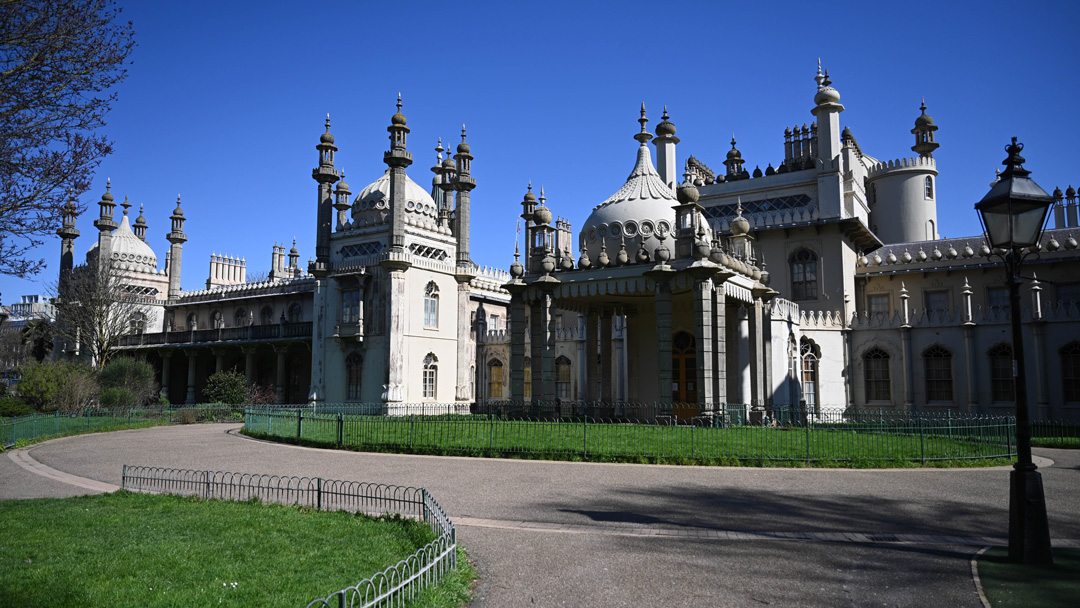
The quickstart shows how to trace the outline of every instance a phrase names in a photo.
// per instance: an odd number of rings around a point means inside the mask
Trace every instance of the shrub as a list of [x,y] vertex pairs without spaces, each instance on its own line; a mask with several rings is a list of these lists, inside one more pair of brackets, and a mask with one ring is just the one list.
[[[150,402],[157,393],[156,373],[153,367],[147,362],[127,357],[120,357],[109,362],[100,372],[100,381],[102,388],[102,403],[108,407],[118,406],[122,407],[143,405]],[[116,405],[106,405],[109,401],[113,401]],[[105,392],[109,393],[108,401]]]
[[35,411],[32,407],[21,399],[11,396],[2,396],[0,399],[0,417],[15,417],[33,414]]
[[247,403],[255,405],[269,405],[275,403],[277,397],[275,388],[271,385],[261,385],[253,383],[247,387]]
[[209,402],[218,402],[233,405],[243,404],[247,398],[247,389],[244,375],[238,372],[230,370],[225,370],[211,375],[207,380],[206,386],[203,392],[203,400]]
[[21,372],[22,377],[18,386],[18,390],[26,402],[34,409],[38,411],[51,411],[57,409],[53,403],[61,384],[62,367],[64,364],[58,362],[54,363],[31,363],[22,367]]

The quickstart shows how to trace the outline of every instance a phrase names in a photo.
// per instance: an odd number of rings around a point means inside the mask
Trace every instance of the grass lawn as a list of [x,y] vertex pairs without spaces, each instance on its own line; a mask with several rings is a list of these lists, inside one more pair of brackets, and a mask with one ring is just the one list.
[[1080,601],[1080,549],[1054,549],[1054,567],[1046,568],[1016,564],[1007,561],[1008,548],[998,547],[987,551],[978,558],[978,572],[986,596],[994,608],[1066,608],[1077,606]]
[[964,426],[896,429],[876,429],[873,424],[856,427],[784,428],[745,426],[722,428],[558,421],[497,420],[464,416],[430,417],[344,416],[340,425],[336,415],[305,415],[297,437],[298,424],[295,413],[249,413],[244,430],[252,435],[298,440],[305,443],[371,451],[393,451],[419,453],[609,461],[730,464],[770,462],[815,463],[853,462],[866,466],[942,461],[954,464],[970,457],[979,465],[1008,463],[996,456],[1006,453],[1006,438],[974,435]]
[[[225,604],[232,606],[303,606],[309,601],[357,583],[408,556],[435,538],[425,523],[404,519],[379,519],[341,512],[321,512],[272,504],[225,502],[122,492],[65,499],[43,499],[0,502],[0,606],[207,606]],[[441,606],[460,606],[473,574],[463,558],[458,568],[466,570],[453,587],[442,593]]]

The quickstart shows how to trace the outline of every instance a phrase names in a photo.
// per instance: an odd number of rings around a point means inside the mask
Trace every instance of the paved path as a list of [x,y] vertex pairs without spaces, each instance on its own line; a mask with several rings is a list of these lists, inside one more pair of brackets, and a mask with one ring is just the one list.
[[[311,476],[428,487],[459,525],[459,539],[477,563],[481,577],[474,606],[482,608],[526,606],[981,606],[970,575],[970,559],[980,546],[1003,543],[1007,524],[1008,469],[884,470],[769,469],[573,463],[351,453],[257,442],[231,433],[238,424],[164,427],[58,439],[0,456],[0,499],[74,495],[106,490],[119,483],[123,464]],[[1054,546],[1079,545],[1080,519],[1080,453],[1063,450],[1039,450],[1043,474]]]

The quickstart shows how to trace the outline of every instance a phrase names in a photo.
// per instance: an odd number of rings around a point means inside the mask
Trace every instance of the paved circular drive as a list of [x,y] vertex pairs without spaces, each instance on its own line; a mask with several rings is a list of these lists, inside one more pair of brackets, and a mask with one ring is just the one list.
[[[234,434],[237,423],[164,427],[62,438],[0,456],[0,499],[64,496],[106,491],[119,484],[123,464],[323,477],[429,488],[459,526],[459,538],[479,567],[481,578],[474,605],[480,608],[515,606],[981,606],[968,564],[975,551],[988,544],[1003,544],[1007,528],[1008,468],[933,470],[770,469],[574,463],[355,453],[305,448],[256,441]],[[1041,461],[1054,546],[1079,546],[1080,520],[1080,454],[1064,450],[1039,450]]]

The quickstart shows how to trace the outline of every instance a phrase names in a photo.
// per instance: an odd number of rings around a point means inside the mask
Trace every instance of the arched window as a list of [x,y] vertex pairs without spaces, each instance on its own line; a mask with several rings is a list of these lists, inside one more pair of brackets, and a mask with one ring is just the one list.
[[952,353],[940,345],[934,345],[923,351],[926,387],[926,401],[944,401],[951,402],[953,398]]
[[289,306],[288,311],[288,321],[291,323],[296,323],[302,321],[302,307],[300,303],[294,303]]
[[571,376],[572,364],[570,359],[565,356],[560,356],[555,360],[556,368],[556,398],[563,400],[569,400],[571,397]]
[[806,404],[806,412],[815,414],[819,414],[819,375],[820,347],[812,340],[802,336],[799,350],[802,373],[801,377],[802,391],[802,397]]
[[187,330],[197,330],[197,313],[192,312],[187,315]]
[[989,358],[992,402],[1012,402],[1015,398],[1015,393],[1013,371],[1013,355],[1011,345],[1003,343],[994,346],[987,353]]
[[437,394],[436,390],[437,384],[437,359],[433,353],[429,353],[424,359],[423,370],[423,399],[435,400]]
[[532,362],[531,357],[525,357],[524,362],[524,398],[531,399],[532,395]]
[[866,396],[866,401],[891,401],[890,380],[890,372],[889,368],[890,358],[889,354],[881,349],[875,347],[865,352],[863,356]]
[[134,312],[130,319],[130,325],[131,333],[136,334],[141,334],[145,331],[146,325],[146,318],[144,314],[140,312]]
[[1059,351],[1061,366],[1061,372],[1063,387],[1063,400],[1066,402],[1080,402],[1080,342],[1075,341],[1063,346]]
[[361,400],[362,356],[358,353],[352,353],[345,360],[346,368],[347,392],[346,399],[350,401]]
[[813,251],[803,248],[794,253],[789,259],[791,276],[792,300],[804,300],[817,299],[818,295],[817,263],[818,257]]
[[680,331],[674,334],[672,341],[672,398],[675,403],[697,403],[696,372],[696,347],[694,338],[690,333]]
[[927,176],[924,182],[924,197],[927,199],[934,199],[934,190],[933,181],[931,177]]
[[424,303],[424,328],[438,328],[438,315],[439,293],[437,285],[433,282],[429,282],[425,290]]
[[212,312],[211,319],[211,329],[217,329],[223,327],[223,314],[219,311],[216,310]]
[[234,327],[241,327],[245,326],[249,324],[249,315],[247,309],[241,307],[236,309],[234,313]]
[[504,398],[504,393],[503,389],[504,381],[504,365],[500,360],[493,358],[487,363],[488,371],[488,397],[491,399],[500,399]]
[[260,323],[263,325],[268,325],[274,323],[273,312],[273,308],[268,305],[262,307],[260,314]]

